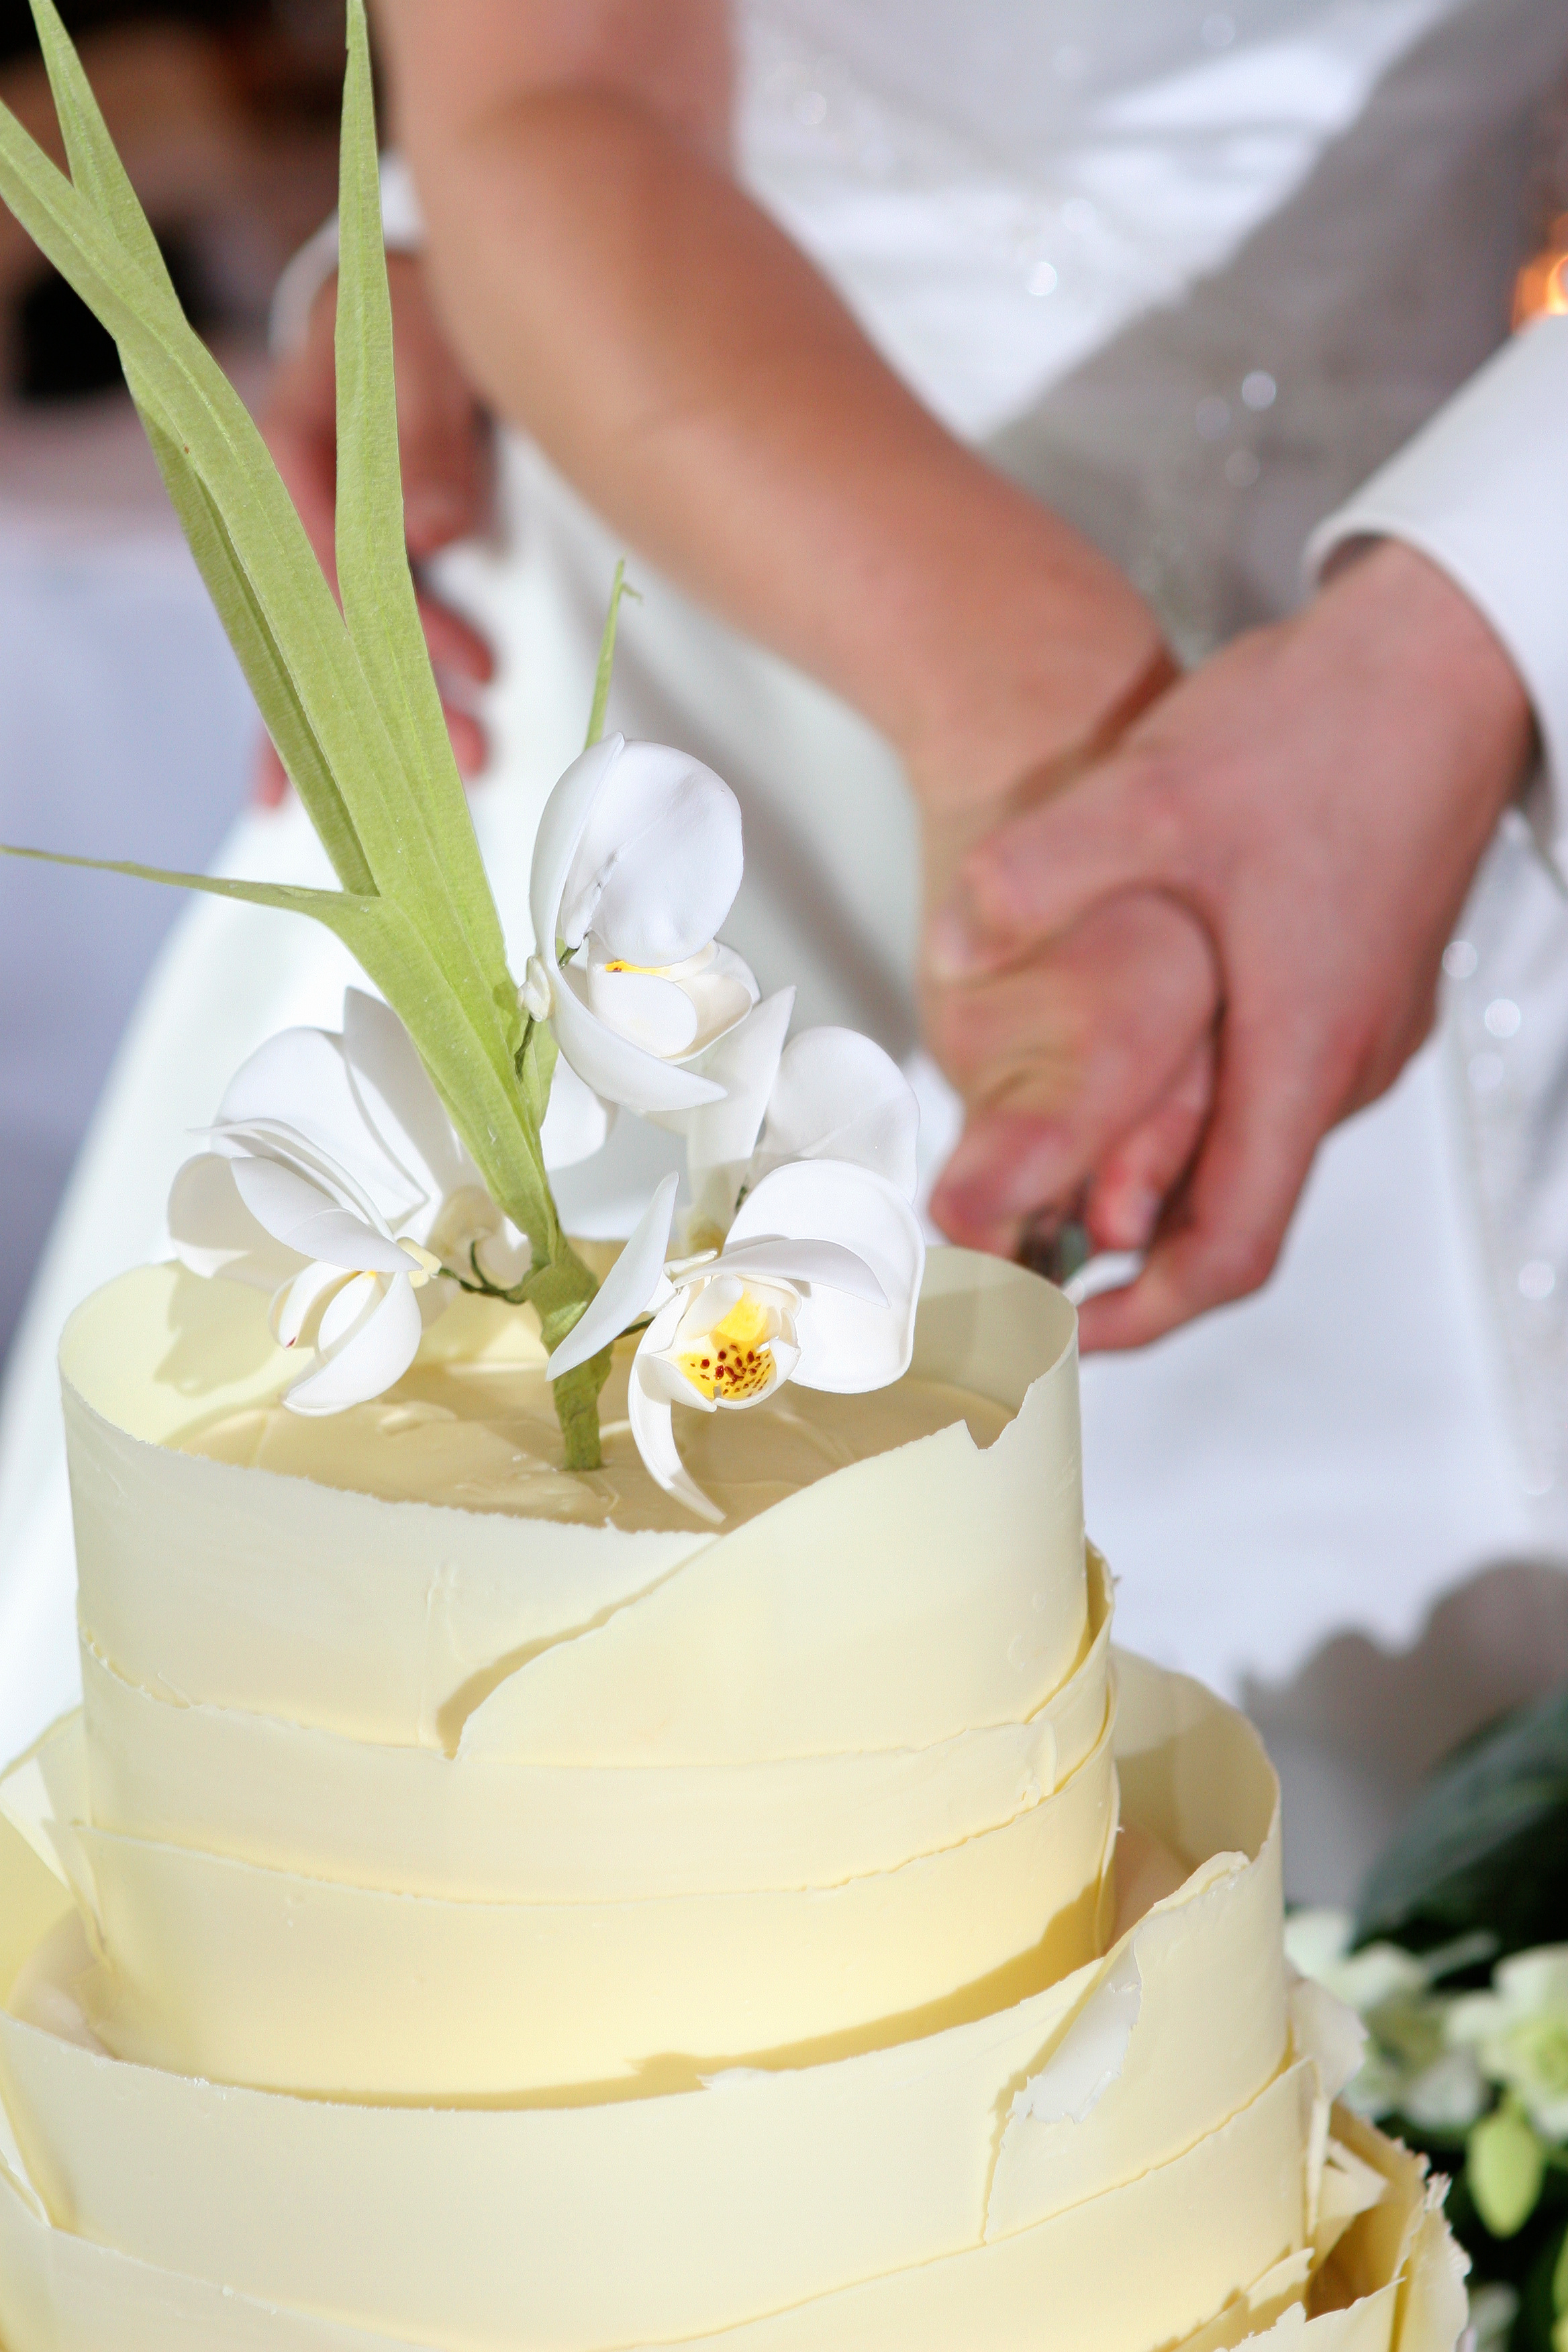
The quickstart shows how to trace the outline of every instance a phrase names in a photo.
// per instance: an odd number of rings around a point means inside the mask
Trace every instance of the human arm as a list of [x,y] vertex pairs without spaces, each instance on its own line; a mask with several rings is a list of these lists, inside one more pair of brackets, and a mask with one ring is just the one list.
[[928,809],[951,810],[1005,796],[1026,773],[1085,757],[1167,675],[1157,629],[1135,593],[1092,549],[942,429],[882,362],[831,289],[729,173],[727,11],[707,0],[679,0],[656,13],[626,6],[386,0],[378,16],[391,65],[394,119],[426,212],[433,280],[454,345],[492,408],[527,431],[629,541],[702,601],[835,688],[896,741]]

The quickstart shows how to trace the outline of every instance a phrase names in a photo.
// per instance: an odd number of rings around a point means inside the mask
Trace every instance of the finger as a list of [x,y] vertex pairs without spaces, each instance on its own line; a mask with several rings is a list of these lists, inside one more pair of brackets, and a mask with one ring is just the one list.
[[489,761],[489,751],[488,736],[480,720],[472,713],[450,702],[443,702],[443,709],[457,766],[465,780],[472,781],[481,775]]
[[986,835],[963,860],[957,888],[933,919],[930,938],[930,961],[943,978],[959,979],[1008,969],[1112,896],[1154,887],[1179,887],[1185,866],[1174,801],[1160,790],[1156,760],[1133,748],[1106,762],[1051,798]]
[[1211,1108],[1214,1080],[1214,1039],[1205,1034],[1165,1096],[1143,1121],[1114,1147],[1098,1169],[1084,1206],[1083,1222],[1097,1249],[1112,1251],[1142,1251],[1149,1246],[1166,1201],[1184,1177],[1199,1142]]
[[495,674],[495,658],[489,642],[470,620],[423,590],[418,594],[418,608],[432,661],[437,668],[480,684],[489,684]]
[[1099,1294],[1083,1307],[1079,1340],[1085,1349],[1142,1346],[1214,1307],[1240,1298],[1260,1287],[1272,1271],[1320,1138],[1337,1113],[1311,1066],[1310,1047],[1285,1023],[1262,1021],[1254,1033],[1223,1036],[1214,1117],[1192,1175],[1154,1241],[1142,1271],[1126,1288]]
[[263,734],[258,751],[253,772],[253,796],[258,804],[267,807],[279,806],[289,792],[289,780],[281,761],[269,737]]
[[969,1124],[932,1196],[932,1215],[954,1241],[1011,1255],[1024,1229],[1038,1213],[1073,1202],[1103,1156],[1163,1100],[1211,1027],[1217,1004],[1217,980],[1206,937],[1173,902],[1146,893],[1100,908],[1037,965],[971,990],[932,992],[928,1040],[973,1107]]

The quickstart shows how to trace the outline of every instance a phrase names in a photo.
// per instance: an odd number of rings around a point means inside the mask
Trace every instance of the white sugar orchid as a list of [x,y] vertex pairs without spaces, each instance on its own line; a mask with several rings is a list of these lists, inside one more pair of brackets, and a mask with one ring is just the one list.
[[919,1109],[912,1089],[895,1062],[869,1038],[844,1028],[824,1025],[784,1043],[795,991],[787,989],[763,1001],[701,1060],[702,1072],[725,1087],[724,1100],[659,1121],[685,1134],[691,1203],[683,1233],[689,1250],[721,1244],[742,1203],[772,1170],[790,1160],[824,1158],[852,1162],[881,1175],[909,1202],[915,1192]]
[[[753,1016],[771,1047],[772,1084],[758,1103],[741,1083],[728,1101],[699,1116],[690,1141],[723,1245],[666,1264],[678,1180],[668,1175],[595,1299],[549,1363],[552,1378],[587,1360],[645,1315],[650,1318],[637,1350],[627,1392],[632,1434],[653,1477],[697,1514],[717,1522],[723,1516],[686,1471],[675,1440],[672,1407],[739,1411],[761,1402],[786,1382],[846,1393],[887,1386],[909,1369],[925,1242],[911,1206],[917,1109],[908,1084],[880,1048],[847,1031],[808,1031],[781,1053],[777,1042],[790,1006],[774,998]],[[766,1057],[743,1048],[753,1078]]]
[[[452,1286],[435,1279],[447,1264],[505,1286],[527,1265],[527,1246],[492,1203],[402,1024],[384,1003],[352,988],[345,994],[342,1034],[302,1027],[274,1035],[244,1064],[226,1089],[212,1130],[213,1149],[185,1163],[174,1179],[167,1213],[176,1255],[195,1272],[241,1280],[272,1292],[274,1335],[289,1348],[314,1339],[316,1364],[285,1392],[291,1410],[331,1413],[379,1394],[408,1368],[425,1325],[447,1302]],[[551,1102],[564,1101],[555,1135],[562,1165],[584,1156],[603,1139],[605,1114],[587,1089],[555,1087]]]
[[426,1310],[420,1298],[439,1303],[439,1258],[420,1244],[395,1238],[373,1203],[344,1171],[279,1121],[227,1129],[227,1140],[254,1149],[201,1155],[181,1168],[172,1191],[168,1213],[178,1255],[192,1270],[242,1280],[272,1292],[271,1328],[279,1345],[291,1348],[313,1338],[315,1361],[284,1393],[284,1403],[300,1414],[330,1414],[380,1395],[407,1370],[420,1343]]
[[529,1013],[552,1024],[563,1062],[602,1099],[654,1117],[720,1102],[724,1086],[698,1066],[710,1048],[743,1020],[759,998],[757,983],[742,960],[715,937],[739,890],[742,866],[740,810],[731,792],[714,772],[683,752],[616,735],[591,745],[561,777],[542,812],[532,863],[530,899],[536,946],[521,994]]

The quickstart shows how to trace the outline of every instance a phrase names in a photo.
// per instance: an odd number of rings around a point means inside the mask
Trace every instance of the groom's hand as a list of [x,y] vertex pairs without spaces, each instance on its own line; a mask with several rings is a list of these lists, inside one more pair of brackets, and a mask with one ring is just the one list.
[[[489,423],[442,335],[425,290],[422,262],[414,255],[390,254],[387,267],[392,297],[395,378],[406,541],[415,564],[485,526],[490,506],[492,443]],[[334,538],[336,447],[334,334],[336,277],[322,287],[312,307],[304,341],[279,367],[261,420],[262,432],[329,579],[335,581]],[[429,650],[439,678],[485,684],[494,672],[490,646],[467,619],[420,588],[419,605]],[[459,767],[470,777],[483,769],[487,749],[484,732],[473,712],[443,693],[447,725]],[[287,789],[282,768],[269,741],[263,755],[258,790],[264,802],[277,802]]]
[[[970,850],[954,896],[932,926],[933,959],[945,987],[1000,988],[1146,892],[1161,894],[1178,920],[1195,920],[1212,940],[1223,996],[1213,1108],[1192,1172],[1155,1229],[1145,1270],[1131,1286],[1089,1301],[1082,1327],[1087,1346],[1137,1345],[1267,1279],[1321,1137],[1388,1086],[1431,1026],[1441,954],[1486,843],[1530,756],[1532,719],[1519,677],[1483,618],[1445,575],[1405,545],[1388,541],[1341,572],[1301,616],[1244,637],[1154,705],[1101,765]],[[1064,1109],[1047,1171],[1064,1205],[1099,1169],[1100,1205],[1114,1198],[1126,1157],[1100,1150],[1114,1110],[1080,1090]],[[1016,1156],[1014,1132],[984,1110],[932,1205],[962,1239],[976,1183]],[[1085,1014],[1089,1037],[1113,1035],[1129,1016],[1125,983],[1108,971]],[[1181,1087],[1194,1087],[1194,1063],[1156,1115],[1182,1127]],[[1127,1130],[1151,1131],[1131,1084],[1123,1090]]]

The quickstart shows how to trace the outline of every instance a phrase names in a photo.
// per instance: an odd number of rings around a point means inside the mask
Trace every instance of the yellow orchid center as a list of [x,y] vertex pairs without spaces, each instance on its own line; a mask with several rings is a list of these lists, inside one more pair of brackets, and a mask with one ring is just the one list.
[[695,1347],[673,1359],[679,1370],[703,1397],[741,1400],[761,1394],[772,1382],[775,1369],[771,1349],[769,1308],[751,1293],[745,1293]]

